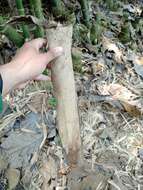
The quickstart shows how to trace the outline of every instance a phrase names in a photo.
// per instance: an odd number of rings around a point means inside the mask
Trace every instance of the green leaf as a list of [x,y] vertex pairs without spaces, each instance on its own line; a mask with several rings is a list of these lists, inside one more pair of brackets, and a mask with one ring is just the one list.
[[50,98],[49,98],[48,102],[50,106],[55,107],[56,107],[57,103],[57,102],[56,98],[52,97]]

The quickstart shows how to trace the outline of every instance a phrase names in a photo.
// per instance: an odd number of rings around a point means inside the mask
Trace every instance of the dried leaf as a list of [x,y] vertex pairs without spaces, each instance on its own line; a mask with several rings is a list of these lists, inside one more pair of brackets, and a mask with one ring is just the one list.
[[127,10],[131,13],[141,15],[142,11],[142,9],[138,7],[133,5],[134,4],[126,4],[128,5],[124,5],[123,8],[125,10]]
[[101,57],[99,57],[96,62],[95,60],[92,64],[92,69],[94,74],[97,74],[99,72],[103,72],[105,69],[105,60]]
[[124,5],[123,8],[125,10],[127,10],[131,13],[135,13],[135,11],[136,11],[134,6],[131,4],[127,4],[129,5]]
[[6,156],[3,151],[3,150],[0,149],[0,171],[6,169],[8,167],[8,163],[6,157]]
[[1,25],[0,26],[4,27],[8,24],[16,24],[24,22],[32,24],[30,23],[32,23],[36,25],[45,27],[46,28],[50,28],[55,27],[58,25],[53,22],[52,24],[50,21],[50,23],[45,19],[46,20],[41,20],[36,17],[30,15],[26,15],[24,16],[14,16],[11,18],[5,23]]
[[143,160],[143,148],[140,148],[138,151],[139,158]]
[[99,89],[102,95],[112,95],[110,96],[114,99],[112,100],[119,100],[120,102],[123,106],[126,111],[133,116],[141,116],[142,112],[142,108],[140,100],[135,100],[137,97],[138,99],[138,97],[125,87],[119,84],[111,84],[109,85],[104,85]]
[[105,37],[104,36],[102,42],[105,52],[107,50],[111,52],[114,52],[115,54],[115,61],[118,63],[122,63],[123,55],[122,51],[117,47],[117,45],[107,38]]
[[43,183],[42,190],[46,190],[48,185],[48,183],[50,180],[51,179],[56,179],[57,177],[57,171],[58,173],[57,168],[57,163],[55,159],[51,156],[48,156],[50,157],[46,160],[43,160],[43,165],[40,170],[41,174],[43,177]]
[[136,102],[132,102],[120,101],[123,106],[124,106],[125,110],[133,116],[137,117],[142,115],[142,111],[140,105],[138,105],[138,101],[136,104]]
[[17,185],[19,181],[20,177],[20,171],[17,169],[10,168],[9,170],[8,168],[6,175],[7,173],[8,184],[9,190],[11,190],[15,189],[15,188]]
[[142,78],[143,76],[143,57],[138,57],[136,56],[133,62],[134,62],[134,68],[137,74],[141,76]]
[[41,129],[37,127],[37,123],[41,121],[40,120],[39,116],[33,113],[29,113],[31,114],[27,115],[26,119],[21,122],[20,125],[21,125],[20,128],[23,129],[23,128],[28,130],[28,129],[32,131],[32,133],[26,132],[21,130],[11,131],[6,139],[4,139],[1,145],[1,147],[5,150],[7,157],[8,155],[8,160],[11,166],[11,167],[16,168],[28,165],[32,155],[38,150],[43,139],[43,132],[41,127]]
[[83,171],[79,168],[74,168],[70,174],[69,175],[69,185],[71,190],[76,190],[91,189],[95,190],[96,189],[105,189],[106,183],[106,182],[108,178],[101,173],[95,173],[94,175],[90,174],[88,174],[84,171]]

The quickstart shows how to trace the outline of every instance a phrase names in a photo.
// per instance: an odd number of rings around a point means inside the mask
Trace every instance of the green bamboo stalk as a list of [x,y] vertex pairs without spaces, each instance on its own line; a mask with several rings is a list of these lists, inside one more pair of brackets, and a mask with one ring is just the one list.
[[18,47],[21,47],[23,45],[24,41],[23,35],[22,37],[12,26],[8,25],[10,24],[4,25],[4,21],[2,16],[0,16],[0,32],[4,34],[4,35],[8,37],[8,39],[14,43],[16,43],[14,44]]
[[[20,16],[24,16],[25,14],[23,3],[23,0],[16,0],[16,5],[18,12]],[[27,25],[22,23],[22,25],[23,35],[25,39],[29,39],[30,38],[30,34],[28,28],[28,26]]]
[[50,3],[52,8],[52,12],[55,17],[59,17],[65,14],[66,11],[64,3],[60,0],[50,0]]
[[[38,18],[38,19],[43,20],[44,20],[44,18],[42,6],[41,0],[30,0],[30,6],[32,14]],[[42,26],[37,26],[35,32],[34,30],[35,36],[36,37],[44,37],[44,30]],[[48,75],[47,69],[45,69],[45,72],[44,70],[43,74]]]
[[33,0],[33,4],[36,17],[40,19],[44,19],[43,11],[42,6],[41,0]]
[[[44,20],[44,18],[42,6],[41,0],[30,0],[31,11],[35,10],[34,11],[34,14],[38,19],[43,20]],[[44,31],[43,27],[39,26],[37,26],[35,32],[35,36],[38,37],[44,37]]]
[[33,1],[34,0],[29,0],[30,4],[30,10],[33,16],[35,16],[34,8]]
[[91,24],[90,26],[90,19],[89,6],[88,0],[79,0],[81,7],[84,21],[87,27],[90,28]]
[[100,13],[101,12],[97,12],[96,16],[96,20],[94,21],[93,21],[90,31],[90,39],[92,44],[94,45],[98,44],[101,39],[102,33],[104,29],[103,22],[102,21],[102,17]]
[[107,6],[109,9],[109,10],[113,11],[117,11],[120,6],[120,2],[119,1],[111,0],[107,0],[105,1],[107,5]]
[[124,22],[124,23],[121,27],[121,31],[118,37],[119,37],[120,41],[123,43],[127,43],[131,41],[131,37],[130,24],[132,24],[128,21]]

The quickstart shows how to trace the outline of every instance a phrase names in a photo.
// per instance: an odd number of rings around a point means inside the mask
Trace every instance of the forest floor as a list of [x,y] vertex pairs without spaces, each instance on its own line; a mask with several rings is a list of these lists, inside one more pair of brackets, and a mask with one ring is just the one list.
[[[119,39],[116,35],[121,28],[122,22],[121,15],[123,10],[127,10],[129,19],[135,21],[135,18],[142,12],[140,0],[140,4],[127,4],[118,12],[111,11],[107,12],[100,7],[102,14],[102,23],[104,26],[105,18],[110,22],[110,26],[106,23],[106,31],[101,30],[100,26],[96,26],[99,30],[100,36],[100,43],[93,45],[82,45],[74,40],[72,51],[79,55],[80,58],[74,60],[75,79],[78,98],[78,104],[80,119],[81,135],[83,146],[84,158],[92,177],[81,173],[75,177],[71,189],[76,190],[83,190],[82,185],[87,187],[88,190],[143,190],[143,116],[142,118],[143,109],[143,18],[137,29],[131,25],[127,33],[130,33],[129,41],[125,43],[122,42],[123,38]],[[29,82],[25,88],[16,90],[6,97],[3,114],[0,117],[0,190],[12,189],[19,190],[25,189],[28,190],[54,190],[65,190],[69,188],[68,183],[68,175],[63,172],[66,166],[65,157],[56,127],[56,101],[53,94],[53,90],[51,82]],[[1,44],[0,62],[6,62],[10,58],[15,50],[6,38],[1,38],[6,42]],[[90,179],[94,176],[93,180]]]

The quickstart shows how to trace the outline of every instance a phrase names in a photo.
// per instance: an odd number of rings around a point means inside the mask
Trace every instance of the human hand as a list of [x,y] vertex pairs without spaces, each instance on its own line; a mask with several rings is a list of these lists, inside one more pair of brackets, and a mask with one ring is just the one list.
[[4,95],[14,88],[18,85],[19,85],[33,79],[38,80],[47,80],[50,78],[49,77],[42,74],[43,72],[47,67],[50,62],[57,57],[61,55],[63,51],[62,47],[58,47],[51,49],[46,53],[42,53],[38,50],[42,47],[48,42],[44,39],[40,38],[38,38],[24,44],[22,48],[18,51],[16,55],[11,62],[0,67],[0,72],[2,76],[3,82],[3,93]]

